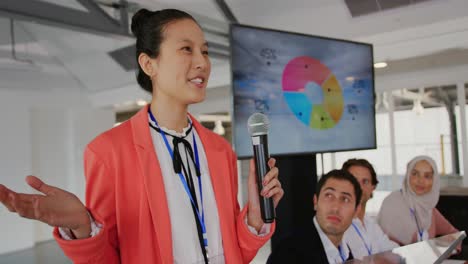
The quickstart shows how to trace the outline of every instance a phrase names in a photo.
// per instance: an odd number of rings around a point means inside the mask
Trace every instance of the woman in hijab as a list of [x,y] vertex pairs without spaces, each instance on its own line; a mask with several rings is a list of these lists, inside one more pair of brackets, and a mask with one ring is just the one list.
[[389,196],[384,199],[378,218],[378,222],[386,234],[393,240],[401,245],[405,245],[433,238],[437,236],[450,234],[458,231],[448,221],[435,207],[438,201],[440,192],[440,179],[436,165],[432,158],[425,156],[417,156],[410,161],[407,166],[407,170],[403,185],[400,190],[392,192]]

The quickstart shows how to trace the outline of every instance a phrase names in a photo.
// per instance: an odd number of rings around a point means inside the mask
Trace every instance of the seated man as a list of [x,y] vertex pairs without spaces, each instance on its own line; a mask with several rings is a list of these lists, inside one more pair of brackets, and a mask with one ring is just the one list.
[[357,179],[360,184],[362,191],[361,205],[355,219],[353,219],[352,224],[345,233],[343,240],[347,243],[350,248],[354,258],[361,259],[366,256],[379,253],[385,251],[398,247],[398,244],[390,240],[380,227],[374,220],[367,216],[365,216],[367,202],[372,198],[372,194],[378,183],[375,170],[371,164],[366,159],[350,159],[344,163],[342,169],[348,171]]
[[316,211],[316,215],[311,221],[310,229],[304,230],[299,230],[293,235],[282,240],[269,257],[267,263],[271,264],[280,263],[341,263],[353,258],[347,245],[341,241],[344,233],[349,227],[357,211],[358,206],[361,199],[361,189],[358,182],[349,172],[342,170],[334,170],[321,177],[317,185],[317,191],[314,197],[314,206]]

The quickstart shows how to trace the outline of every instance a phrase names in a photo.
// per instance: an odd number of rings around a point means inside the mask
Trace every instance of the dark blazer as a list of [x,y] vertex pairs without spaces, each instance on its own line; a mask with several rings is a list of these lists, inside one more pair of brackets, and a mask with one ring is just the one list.
[[267,264],[279,264],[290,263],[299,264],[303,263],[312,264],[327,264],[328,262],[324,247],[314,224],[311,221],[311,225],[305,230],[298,230],[292,235],[283,239],[273,250],[267,261]]

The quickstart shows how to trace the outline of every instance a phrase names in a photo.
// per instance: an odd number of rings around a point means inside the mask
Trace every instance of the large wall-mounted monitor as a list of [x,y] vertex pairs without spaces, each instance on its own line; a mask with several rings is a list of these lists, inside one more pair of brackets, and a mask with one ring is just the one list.
[[247,158],[253,155],[251,140],[247,127],[247,118],[255,112],[262,112],[268,116],[271,123],[268,137],[270,154],[274,156],[329,152],[376,148],[373,55],[373,47],[369,44],[337,39],[308,35],[234,24],[230,29],[231,62],[233,98],[233,118],[234,146],[239,158]]

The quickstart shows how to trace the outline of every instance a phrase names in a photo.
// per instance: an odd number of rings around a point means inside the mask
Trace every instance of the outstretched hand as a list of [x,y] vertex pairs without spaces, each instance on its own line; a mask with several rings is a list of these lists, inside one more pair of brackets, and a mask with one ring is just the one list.
[[29,194],[17,193],[0,184],[0,202],[11,212],[15,212],[22,217],[37,220],[45,223],[51,226],[71,229],[74,235],[78,238],[87,238],[91,232],[91,227],[88,213],[86,208],[76,195],[53,186],[47,185],[38,178],[34,176],[27,176],[26,181],[30,186],[43,194]]
[[262,190],[260,194],[264,197],[273,199],[275,209],[284,194],[284,190],[282,189],[281,184],[278,178],[279,174],[279,171],[277,167],[275,167],[276,160],[274,158],[270,158],[268,162],[268,166],[270,167],[270,171],[265,175],[263,182],[257,183],[255,171],[255,164],[253,159],[250,160],[250,165],[248,183],[248,200],[249,205],[247,218],[248,224],[258,230],[262,227],[264,223],[261,217],[260,205],[259,198],[259,194],[257,184],[259,184],[263,186]]

